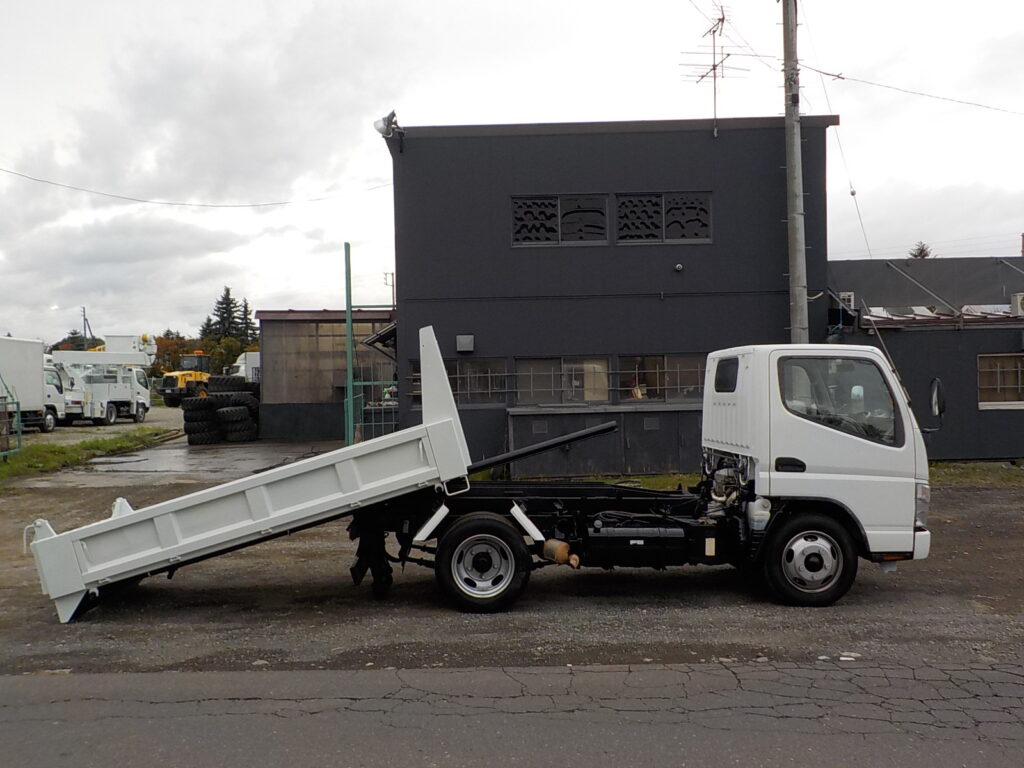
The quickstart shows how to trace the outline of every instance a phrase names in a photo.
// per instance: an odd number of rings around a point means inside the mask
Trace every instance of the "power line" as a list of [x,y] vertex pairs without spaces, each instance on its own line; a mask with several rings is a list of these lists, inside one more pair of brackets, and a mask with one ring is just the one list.
[[[82,187],[55,181],[30,175],[6,168],[0,167],[1,172],[27,180],[71,190],[126,201],[145,204],[178,207],[221,208],[257,208],[292,205],[303,203],[313,203],[337,198],[339,195],[328,195],[319,197],[270,202],[250,203],[205,203],[158,200],[148,199]],[[390,183],[367,188],[371,190],[389,186]]]
[[[869,258],[873,258],[872,250],[857,197],[857,193],[852,181],[848,163],[839,130],[839,126],[836,126],[834,132],[841,159],[847,179],[849,193],[854,205],[860,229]],[[817,50],[810,30],[809,21],[804,5],[801,1],[801,10],[804,16],[804,22],[810,44],[815,56],[817,56]],[[824,76],[819,73],[822,89],[825,99],[828,112],[834,114],[828,90],[826,86]],[[814,71],[812,67],[807,68]]]
[[803,63],[802,66],[821,75],[835,79],[842,80],[864,84],[896,91],[908,94],[970,106],[1010,114],[1024,116],[1024,112],[984,104],[950,97],[927,93],[843,75],[842,73],[830,73]]

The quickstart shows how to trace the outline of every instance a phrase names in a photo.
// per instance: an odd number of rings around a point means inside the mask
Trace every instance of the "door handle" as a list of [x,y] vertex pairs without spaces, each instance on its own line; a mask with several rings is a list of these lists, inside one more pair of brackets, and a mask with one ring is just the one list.
[[806,464],[802,460],[792,457],[777,457],[774,464],[776,472],[802,472],[806,471]]

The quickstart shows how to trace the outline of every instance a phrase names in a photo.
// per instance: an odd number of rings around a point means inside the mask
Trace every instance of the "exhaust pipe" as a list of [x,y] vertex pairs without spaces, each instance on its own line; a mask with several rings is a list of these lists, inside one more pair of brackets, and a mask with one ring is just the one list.
[[570,553],[570,547],[568,543],[557,539],[549,539],[544,542],[542,550],[542,556],[546,559],[557,564],[564,565],[568,565],[576,570],[580,567],[580,559],[578,555]]

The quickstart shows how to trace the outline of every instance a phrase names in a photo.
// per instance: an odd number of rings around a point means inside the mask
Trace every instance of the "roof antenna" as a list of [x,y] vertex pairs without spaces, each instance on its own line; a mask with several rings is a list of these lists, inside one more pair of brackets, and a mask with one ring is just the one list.
[[703,37],[711,36],[712,46],[712,64],[710,70],[698,78],[698,84],[710,74],[713,81],[713,137],[718,139],[717,106],[717,99],[718,87],[717,80],[720,67],[724,78],[724,65],[729,56],[723,52],[721,60],[718,59],[717,38],[721,36],[726,21],[724,9],[719,5],[719,16],[708,30],[704,33]]
[[[718,40],[724,33],[724,28],[727,20],[723,6],[718,6],[718,18],[709,20],[713,24],[701,37],[711,37],[711,44],[712,62],[710,67],[701,64],[686,62],[681,65],[691,68],[697,68],[695,72],[687,77],[698,84],[710,77],[713,82],[713,137],[718,139],[717,99],[718,91],[718,79],[725,76],[726,69],[738,69],[726,63],[732,54],[725,53],[724,46],[719,47]],[[703,55],[705,52],[691,51],[683,51],[684,54]]]

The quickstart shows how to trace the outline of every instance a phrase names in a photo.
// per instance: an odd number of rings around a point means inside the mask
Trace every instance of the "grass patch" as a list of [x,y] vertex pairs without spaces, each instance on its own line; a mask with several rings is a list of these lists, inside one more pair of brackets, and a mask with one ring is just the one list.
[[1009,461],[959,462],[931,462],[929,469],[930,484],[935,487],[1020,488],[1024,488],[1024,459]]
[[63,445],[39,443],[23,447],[20,451],[0,461],[0,483],[15,478],[45,472],[51,472],[85,463],[96,457],[128,452],[151,446],[173,430],[141,427],[117,436],[94,439],[72,444]]

